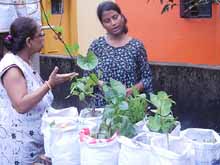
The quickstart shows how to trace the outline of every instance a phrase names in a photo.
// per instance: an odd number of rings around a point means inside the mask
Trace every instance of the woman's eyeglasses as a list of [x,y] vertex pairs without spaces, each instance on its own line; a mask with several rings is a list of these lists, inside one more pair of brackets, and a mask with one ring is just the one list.
[[34,38],[40,38],[45,36],[45,33],[41,32],[41,33],[35,36]]

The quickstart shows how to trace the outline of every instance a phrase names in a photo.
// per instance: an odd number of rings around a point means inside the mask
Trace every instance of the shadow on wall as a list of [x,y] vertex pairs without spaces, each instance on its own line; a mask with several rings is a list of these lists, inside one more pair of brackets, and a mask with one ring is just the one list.
[[[220,67],[203,66],[193,65],[179,65],[159,63],[151,63],[151,67],[153,75],[153,81],[154,91],[164,90],[169,93],[176,102],[176,104],[174,107],[174,113],[181,122],[183,128],[195,127],[208,128],[214,129],[218,132],[220,132]],[[42,78],[45,80],[48,78],[50,73],[56,65],[60,68],[60,72],[67,72],[74,71],[78,72],[82,75],[79,68],[75,65],[71,59],[67,57],[61,57],[45,56],[45,55],[40,57],[40,70]],[[75,106],[80,109],[85,106],[79,101],[77,97],[72,97],[66,100],[65,98],[69,93],[70,82],[64,84],[61,86],[54,89],[53,91],[55,99],[54,100],[53,106],[57,108],[62,108],[71,106]]]

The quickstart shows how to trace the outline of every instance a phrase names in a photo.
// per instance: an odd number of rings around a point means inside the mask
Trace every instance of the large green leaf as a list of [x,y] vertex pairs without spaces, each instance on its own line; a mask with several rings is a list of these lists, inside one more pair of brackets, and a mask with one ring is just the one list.
[[163,100],[161,104],[160,115],[165,116],[169,115],[171,113],[171,109],[172,103],[168,100],[170,99],[165,99],[167,100]]
[[123,101],[118,104],[120,105],[118,105],[120,110],[128,110],[128,103],[125,101]]
[[104,118],[112,118],[113,114],[114,114],[115,110],[111,105],[106,105],[108,106],[105,106],[103,114],[104,116]]
[[120,97],[126,97],[126,87],[119,81],[112,79],[110,79],[110,83],[112,88],[116,94]]
[[171,115],[169,115],[169,116],[162,120],[161,129],[162,132],[165,133],[170,133],[175,126],[175,118]]
[[157,107],[158,108],[160,108],[161,104],[161,101],[158,96],[152,93],[150,93],[150,99],[153,105]]
[[151,131],[158,132],[159,132],[161,127],[160,118],[158,115],[153,116],[155,117],[151,116],[149,117],[148,120],[148,127]]
[[86,57],[85,57],[81,55],[80,54],[77,58],[77,64],[81,69],[86,70],[90,70],[94,69],[97,65],[98,64],[98,60],[95,54],[91,51],[89,51]]

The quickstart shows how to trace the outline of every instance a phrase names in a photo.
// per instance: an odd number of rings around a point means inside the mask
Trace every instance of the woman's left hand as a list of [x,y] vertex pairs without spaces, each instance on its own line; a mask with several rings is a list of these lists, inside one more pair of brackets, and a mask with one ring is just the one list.
[[126,95],[127,97],[132,95],[132,88],[127,88],[126,91]]

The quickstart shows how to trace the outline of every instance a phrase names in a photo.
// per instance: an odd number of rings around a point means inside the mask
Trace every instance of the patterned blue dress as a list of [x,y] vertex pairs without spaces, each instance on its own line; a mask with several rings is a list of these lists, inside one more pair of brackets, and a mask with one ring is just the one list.
[[[18,113],[12,106],[10,99],[1,81],[0,82],[0,165],[31,165],[38,160],[38,156],[44,153],[43,141],[43,137],[40,130],[41,126],[41,119],[44,112],[47,107],[51,105],[53,98],[52,93],[48,92],[40,102],[28,112],[23,114]],[[7,70],[14,66],[18,67],[22,72],[26,80],[28,92],[29,94],[39,88],[43,83],[38,73],[35,73],[31,67],[24,61],[18,56],[14,55],[11,53],[7,53],[3,58],[0,63],[0,77],[2,80],[2,77]]]
[[[102,36],[92,42],[89,49],[90,50],[95,53],[99,61],[97,66],[92,72],[98,74],[99,69],[102,73],[101,80],[106,81],[104,82],[109,82],[110,78],[117,80],[123,83],[127,88],[132,86],[141,81],[143,82],[144,86],[144,93],[148,93],[152,92],[152,76],[150,68],[147,60],[147,56],[146,51],[143,44],[139,40],[132,38],[128,43],[121,47],[114,47],[108,44],[104,36]],[[98,95],[103,93],[98,89],[95,89],[96,97],[94,101],[93,99],[93,103],[97,107],[102,107],[105,105],[105,101]],[[85,75],[88,75],[89,72],[85,72]]]

